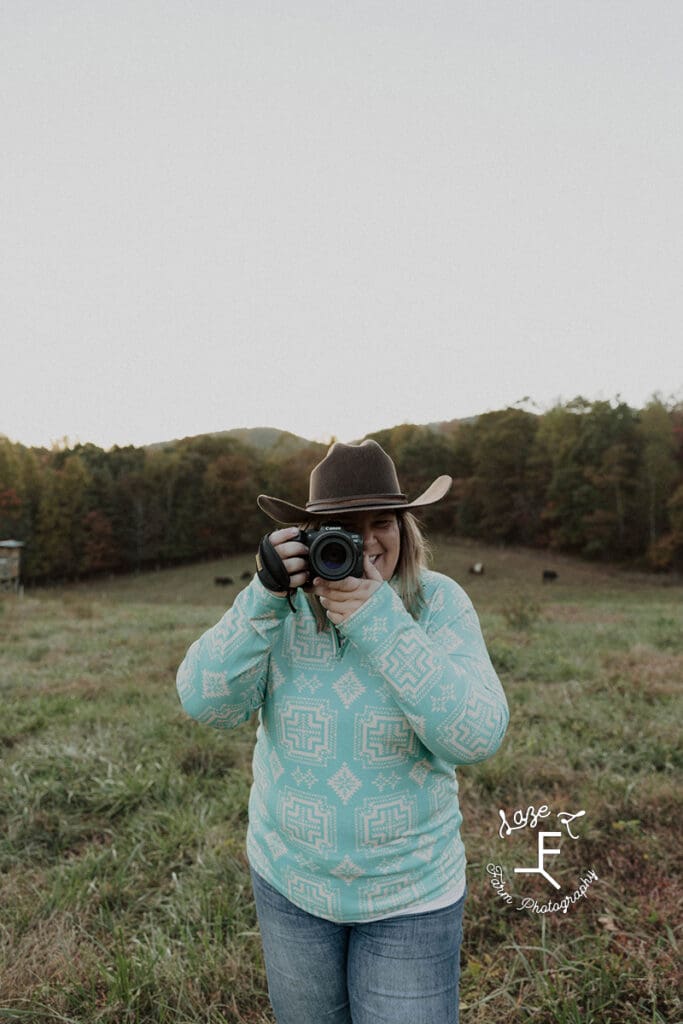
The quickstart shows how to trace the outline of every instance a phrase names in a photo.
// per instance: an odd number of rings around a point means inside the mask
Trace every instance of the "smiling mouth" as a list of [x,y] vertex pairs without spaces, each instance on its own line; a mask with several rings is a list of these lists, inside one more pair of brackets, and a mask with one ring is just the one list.
[[375,563],[381,555],[380,554],[376,554],[374,555],[370,555],[369,557],[372,564],[374,565]]

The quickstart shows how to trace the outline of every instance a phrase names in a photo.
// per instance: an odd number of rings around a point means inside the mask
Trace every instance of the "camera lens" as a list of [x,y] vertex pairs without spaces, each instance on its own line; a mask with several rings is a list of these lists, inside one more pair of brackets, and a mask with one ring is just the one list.
[[348,557],[348,553],[342,544],[336,541],[334,541],[323,546],[319,555],[321,563],[325,570],[336,572],[343,566]]
[[329,580],[338,580],[347,577],[354,566],[355,554],[352,544],[343,536],[338,533],[327,536],[318,537],[311,547],[309,554],[311,568],[316,575]]

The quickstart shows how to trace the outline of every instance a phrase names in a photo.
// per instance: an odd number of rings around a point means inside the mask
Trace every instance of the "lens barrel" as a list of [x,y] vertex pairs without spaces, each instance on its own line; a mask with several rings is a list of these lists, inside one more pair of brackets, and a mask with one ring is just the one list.
[[311,545],[309,552],[309,560],[312,574],[328,580],[337,580],[345,578],[350,575],[356,562],[356,551],[352,542],[344,531],[331,531],[317,536]]

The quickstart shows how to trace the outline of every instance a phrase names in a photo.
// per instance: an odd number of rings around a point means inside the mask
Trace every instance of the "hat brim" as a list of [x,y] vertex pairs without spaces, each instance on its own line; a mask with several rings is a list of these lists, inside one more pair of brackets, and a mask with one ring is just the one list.
[[312,519],[328,519],[336,514],[377,510],[406,511],[432,504],[442,499],[452,486],[452,477],[443,474],[435,480],[420,496],[411,502],[384,501],[378,500],[366,503],[358,503],[359,499],[340,500],[337,506],[327,508],[322,511],[315,511],[266,495],[258,495],[257,505],[273,520],[284,525],[297,525]]

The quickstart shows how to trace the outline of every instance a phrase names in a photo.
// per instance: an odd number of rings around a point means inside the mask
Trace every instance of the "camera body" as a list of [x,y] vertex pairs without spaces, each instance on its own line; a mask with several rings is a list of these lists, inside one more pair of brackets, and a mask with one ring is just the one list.
[[363,539],[361,535],[344,529],[341,525],[329,524],[321,526],[318,530],[300,531],[299,541],[309,548],[309,560],[311,579],[317,576],[329,580],[339,580],[352,576],[358,578],[363,577]]

